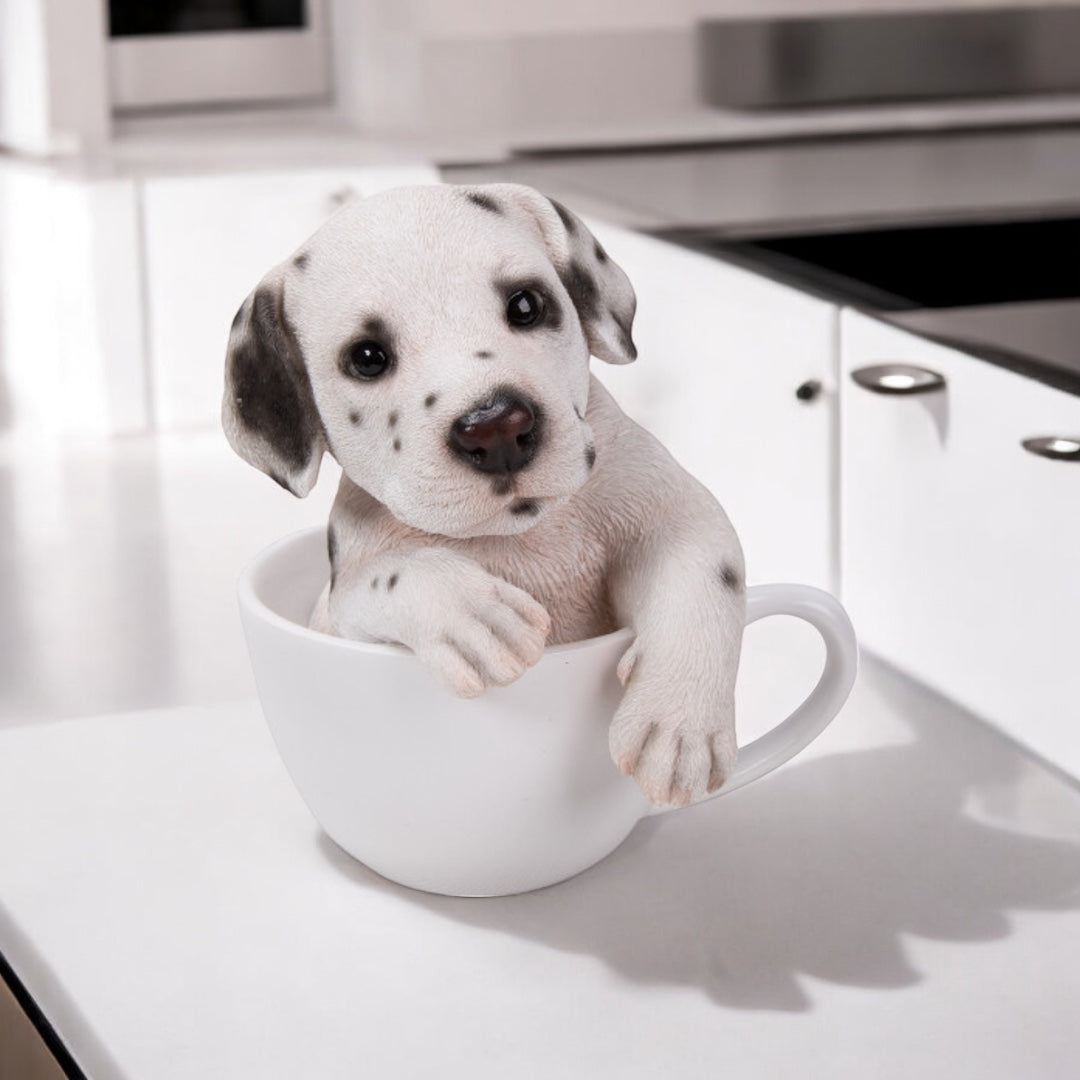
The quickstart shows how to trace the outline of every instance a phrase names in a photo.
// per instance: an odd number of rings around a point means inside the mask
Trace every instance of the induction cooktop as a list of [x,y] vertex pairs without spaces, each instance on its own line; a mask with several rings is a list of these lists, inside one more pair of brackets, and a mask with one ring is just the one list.
[[1080,393],[1080,216],[1052,216],[1019,220],[934,224],[793,234],[734,241],[698,229],[670,237],[839,302],[878,314],[887,320],[1073,392]]

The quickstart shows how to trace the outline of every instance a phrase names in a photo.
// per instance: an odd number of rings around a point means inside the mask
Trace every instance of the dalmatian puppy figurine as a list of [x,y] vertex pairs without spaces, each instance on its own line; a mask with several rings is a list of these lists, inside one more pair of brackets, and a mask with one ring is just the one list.
[[228,346],[223,422],[234,450],[298,497],[313,487],[325,450],[344,470],[328,526],[331,577],[311,617],[312,628],[353,639],[403,643],[455,693],[468,698],[513,681],[539,659],[546,644],[576,641],[629,625],[636,636],[617,667],[625,691],[609,731],[613,761],[656,804],[684,805],[721,787],[735,760],[734,689],[746,606],[741,546],[722,508],[653,437],[627,417],[589,370],[589,357],[620,365],[636,358],[630,331],[637,301],[627,278],[577,216],[527,186],[496,184],[479,186],[432,185],[396,189],[351,202],[259,283],[235,317]]

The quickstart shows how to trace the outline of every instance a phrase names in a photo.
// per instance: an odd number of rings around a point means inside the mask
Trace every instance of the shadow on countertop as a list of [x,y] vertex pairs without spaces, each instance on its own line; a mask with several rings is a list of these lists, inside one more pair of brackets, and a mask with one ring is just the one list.
[[1080,799],[1067,783],[1035,764],[968,714],[873,661],[872,690],[862,678],[842,721],[855,724],[868,692],[912,730],[913,742],[805,759],[723,802],[643,821],[621,847],[598,866],[563,884],[516,897],[477,900],[439,897],[396,887],[357,863],[321,832],[317,843],[329,861],[350,879],[368,888],[394,889],[402,898],[448,920],[545,944],[554,949],[595,956],[629,981],[699,988],[718,1004],[737,1009],[804,1011],[814,1004],[799,976],[860,988],[896,989],[923,981],[905,950],[904,937],[973,943],[997,940],[1010,934],[1010,911],[1050,911],[1080,908],[1080,843],[1018,830],[1014,809],[1032,789],[1040,804],[1066,805],[1080,837]]

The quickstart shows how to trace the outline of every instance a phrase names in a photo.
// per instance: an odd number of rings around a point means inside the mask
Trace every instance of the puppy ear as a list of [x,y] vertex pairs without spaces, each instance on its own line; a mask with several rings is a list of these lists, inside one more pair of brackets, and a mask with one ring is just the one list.
[[231,447],[244,459],[298,497],[306,496],[315,484],[326,443],[300,347],[284,313],[284,292],[280,274],[272,271],[243,303],[232,324],[226,359],[222,423]]
[[520,207],[530,213],[547,246],[554,266],[576,309],[586,335],[591,354],[609,363],[624,364],[636,360],[637,352],[631,334],[636,305],[634,290],[625,272],[613,261],[583,222],[563,205],[524,185],[508,184],[491,184],[470,188],[470,199],[477,195],[496,209],[506,203]]

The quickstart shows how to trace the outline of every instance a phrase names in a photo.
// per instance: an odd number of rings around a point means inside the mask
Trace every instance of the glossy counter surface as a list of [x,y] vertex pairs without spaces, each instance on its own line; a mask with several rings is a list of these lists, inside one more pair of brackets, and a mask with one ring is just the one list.
[[[93,1080],[385,1075],[694,1077],[717,1070],[730,1077],[881,1076],[1064,1080],[1075,1075],[1080,999],[1080,792],[968,717],[871,661],[841,718],[805,756],[731,799],[643,822],[614,856],[576,879],[537,893],[495,900],[453,900],[392,886],[350,859],[322,835],[289,782],[254,703],[33,725],[0,731],[0,949],[82,1068]],[[761,670],[777,671],[778,653]]]

